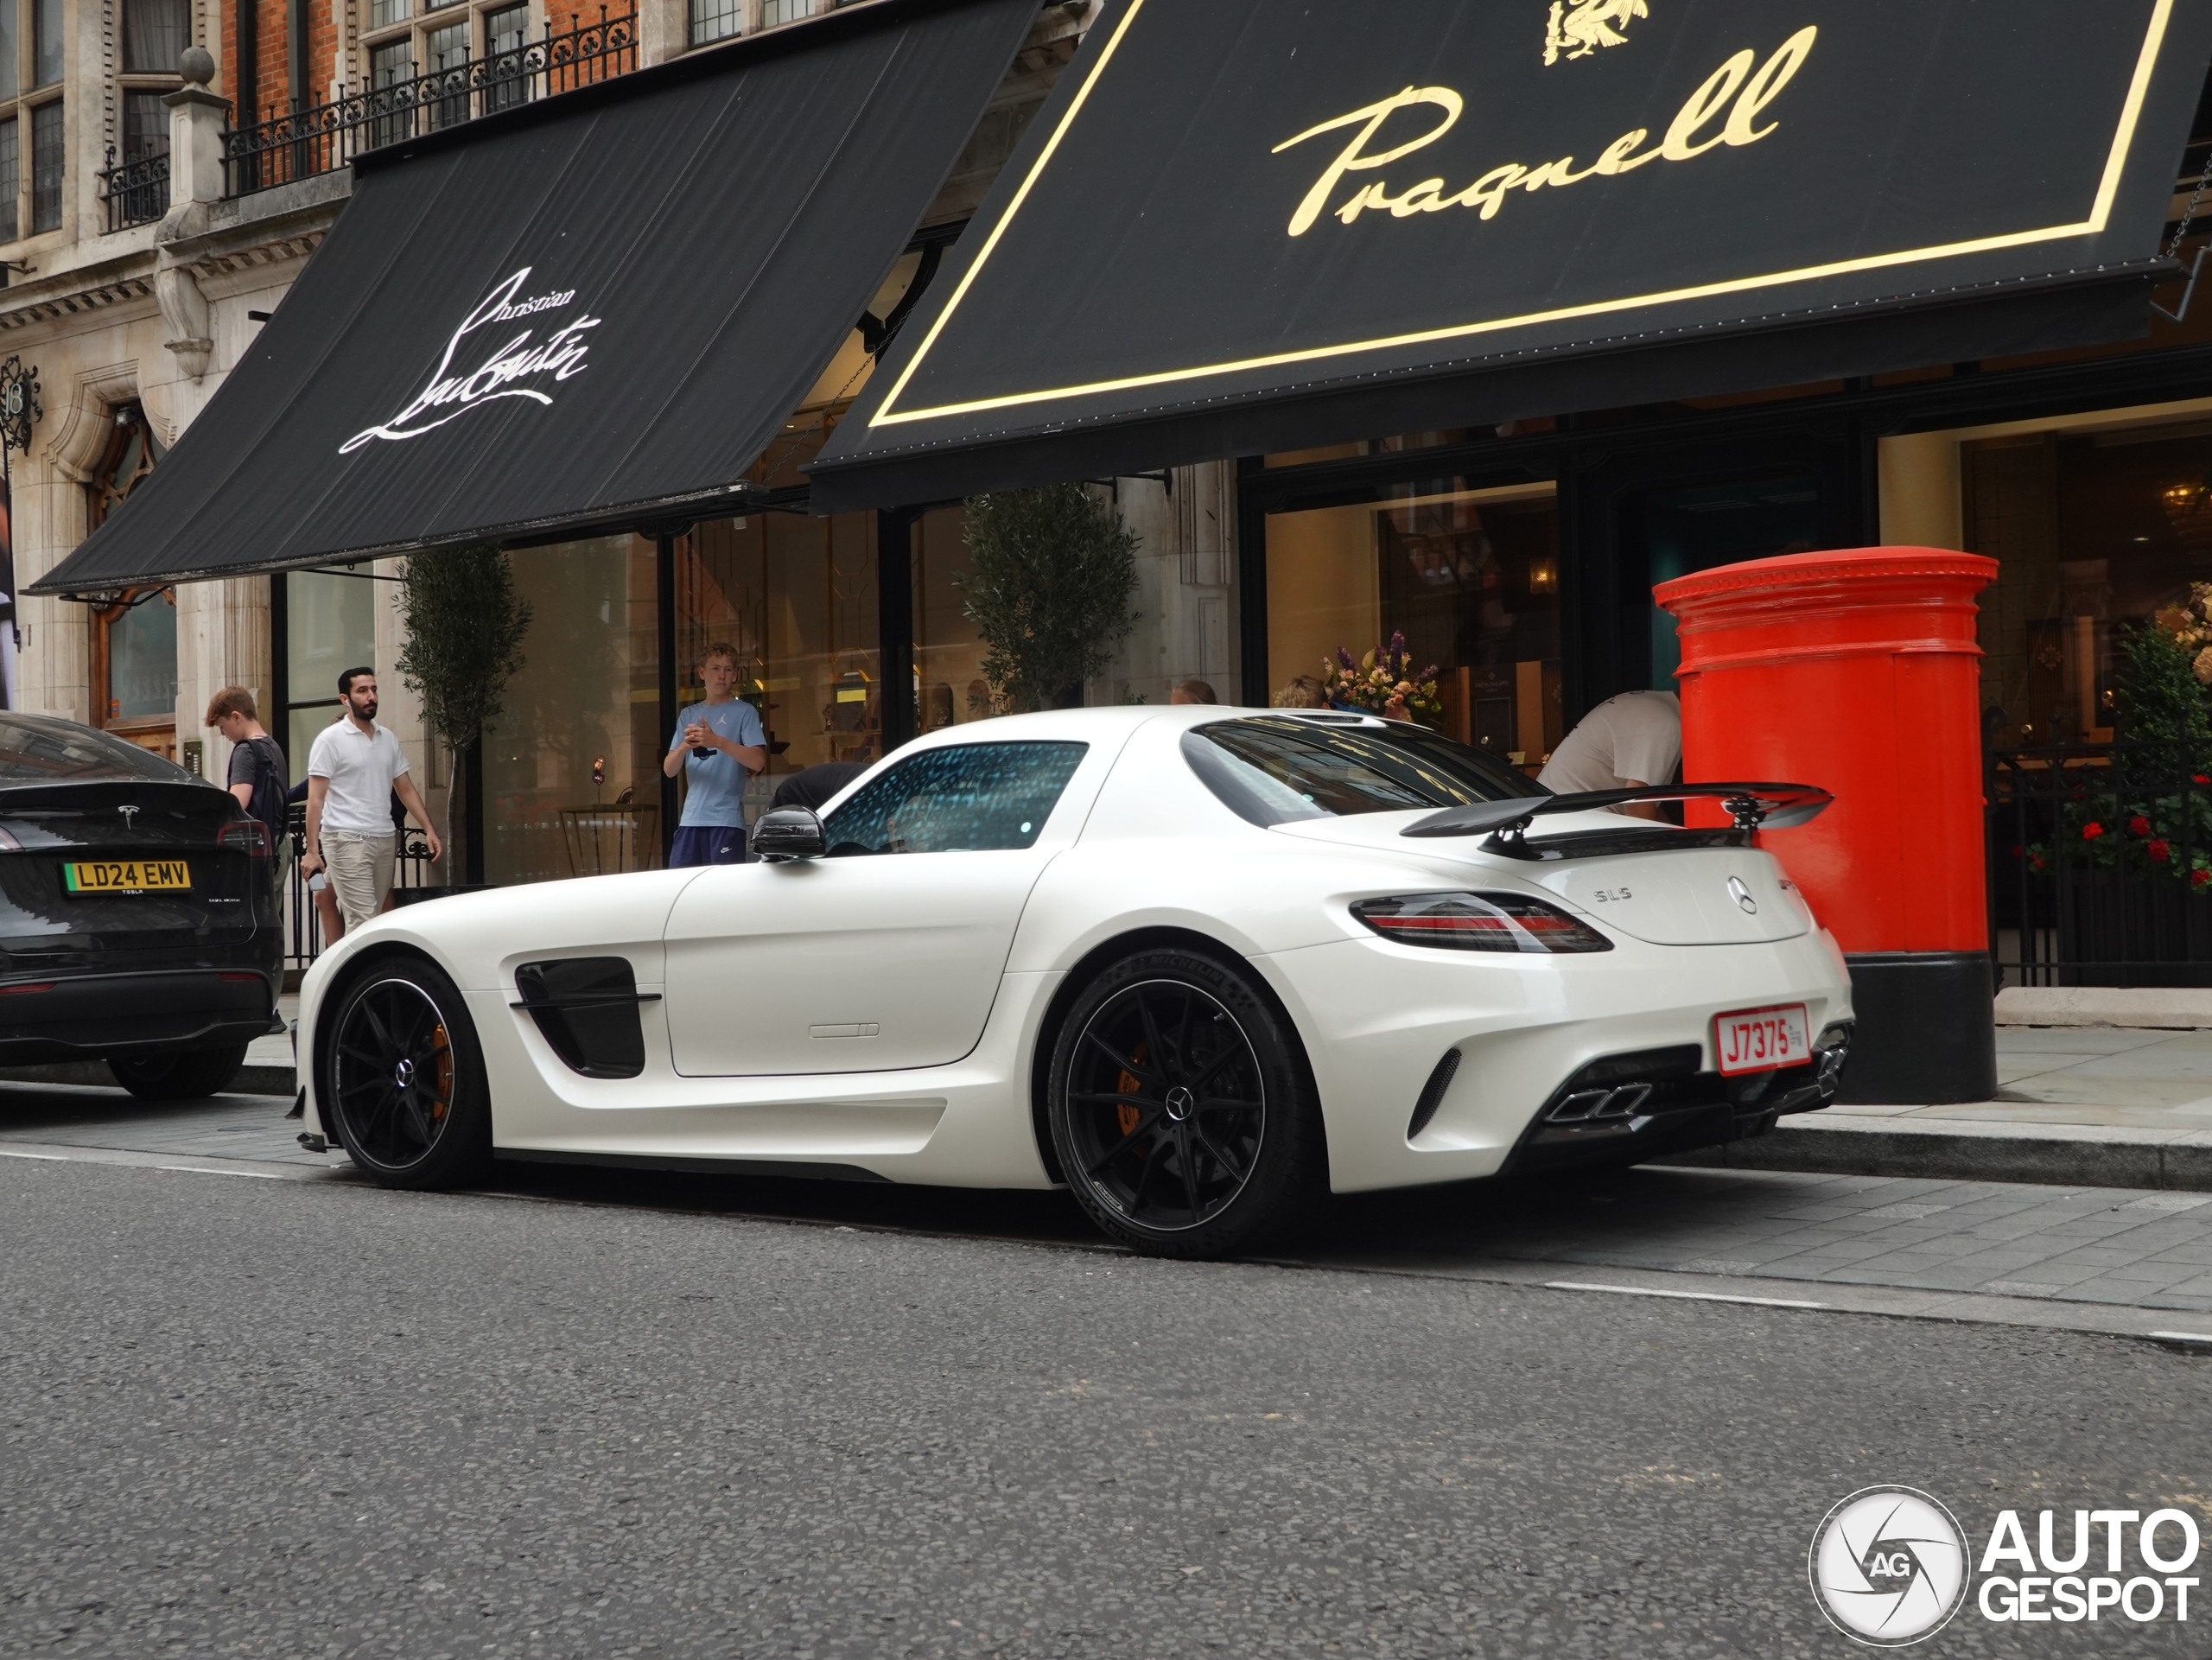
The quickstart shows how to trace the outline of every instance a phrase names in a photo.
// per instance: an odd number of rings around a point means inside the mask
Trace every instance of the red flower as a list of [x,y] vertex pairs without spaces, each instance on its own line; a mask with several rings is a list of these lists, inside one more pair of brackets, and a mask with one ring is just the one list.
[[2192,887],[2202,887],[2209,881],[2212,881],[2212,871],[2200,868],[2191,871],[2190,879]]
[[2212,784],[2212,778],[2209,778],[2203,775],[2192,775],[2192,782],[2200,785]]
[[2147,843],[2145,849],[2150,858],[2156,862],[2166,862],[2170,856],[2170,844],[2165,839],[2154,839]]
[[2082,838],[2086,841],[2094,840],[2106,833],[2101,823],[2092,822],[2084,826],[2082,833]]
[[2145,817],[2139,815],[2129,819],[2128,829],[2130,833],[2139,837],[2148,835],[2151,828],[2149,822]]
[[2023,856],[2024,849],[2022,845],[2015,843],[2011,847],[2011,856],[2017,858]]

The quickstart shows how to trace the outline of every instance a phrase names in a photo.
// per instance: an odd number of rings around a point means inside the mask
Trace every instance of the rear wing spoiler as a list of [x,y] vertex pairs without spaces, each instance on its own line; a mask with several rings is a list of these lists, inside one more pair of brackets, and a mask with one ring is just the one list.
[[1707,800],[1720,801],[1738,830],[1793,828],[1810,821],[1834,802],[1832,793],[1811,785],[1781,783],[1717,783],[1650,786],[1479,803],[1442,810],[1421,819],[1400,832],[1403,836],[1419,838],[1459,837],[1495,832],[1508,839],[1520,838],[1537,817],[1592,811],[1636,803]]

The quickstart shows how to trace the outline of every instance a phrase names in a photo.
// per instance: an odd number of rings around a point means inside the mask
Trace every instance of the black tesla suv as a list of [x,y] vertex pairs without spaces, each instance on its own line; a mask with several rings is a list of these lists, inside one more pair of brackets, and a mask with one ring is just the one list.
[[275,1014],[283,962],[279,903],[268,832],[227,791],[116,736],[57,718],[0,710],[0,1066],[104,1058],[118,1082],[138,1096],[187,1099],[219,1091],[236,1076],[253,1037],[283,1029]]

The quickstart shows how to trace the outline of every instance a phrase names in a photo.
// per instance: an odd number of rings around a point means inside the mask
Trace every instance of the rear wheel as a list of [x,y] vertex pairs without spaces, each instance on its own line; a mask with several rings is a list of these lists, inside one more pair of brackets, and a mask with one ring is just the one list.
[[433,1189],[467,1180],[479,1172],[490,1155],[490,1104],[480,1048],[458,989],[443,972],[426,962],[405,960],[372,964],[335,996],[319,1094],[322,1114],[355,1163],[383,1186]]
[[219,1048],[159,1054],[109,1058],[106,1064],[119,1084],[137,1097],[161,1100],[200,1099],[221,1091],[230,1084],[244,1065],[248,1048],[243,1045]]
[[1136,954],[1110,967],[1080,994],[1059,1032],[1049,1078],[1048,1117],[1060,1166],[1076,1198],[1104,1231],[1147,1255],[1211,1258],[1251,1250],[1283,1231],[1315,1206],[1325,1193],[1325,1151],[1319,1113],[1294,1031],[1244,970],[1190,951],[1163,951]]

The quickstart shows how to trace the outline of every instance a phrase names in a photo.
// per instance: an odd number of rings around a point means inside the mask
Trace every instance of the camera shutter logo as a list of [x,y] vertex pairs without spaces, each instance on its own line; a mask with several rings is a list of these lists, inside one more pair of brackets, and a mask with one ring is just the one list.
[[1808,1574],[1815,1599],[1827,1618],[1844,1634],[1869,1647],[1906,1647],[1932,1636],[1950,1620],[1966,1600],[1968,1586],[1967,1549],[1960,1526],[1942,1503],[1915,1489],[1880,1485],[1856,1491],[1832,1509],[1816,1530],[1808,1556]]

